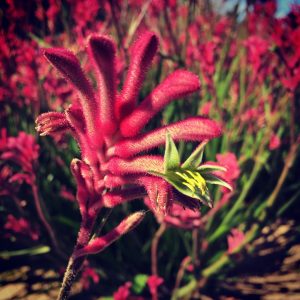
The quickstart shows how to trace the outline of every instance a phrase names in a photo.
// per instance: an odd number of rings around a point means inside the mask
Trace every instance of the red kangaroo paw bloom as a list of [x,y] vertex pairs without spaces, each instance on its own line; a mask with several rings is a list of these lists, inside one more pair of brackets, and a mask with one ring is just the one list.
[[[193,117],[144,133],[140,133],[148,122],[169,103],[197,91],[200,87],[199,78],[194,74],[185,70],[178,70],[169,75],[143,100],[138,105],[137,101],[141,87],[158,47],[158,38],[153,32],[145,32],[139,36],[129,51],[130,63],[122,90],[118,93],[116,63],[116,45],[110,37],[102,35],[91,35],[88,40],[87,49],[95,70],[98,93],[94,89],[81,68],[78,60],[72,52],[64,49],[44,49],[44,55],[50,62],[72,85],[79,94],[79,99],[74,99],[72,104],[62,113],[52,112],[41,115],[37,120],[37,129],[42,135],[68,130],[78,142],[81,152],[81,159],[74,159],[70,165],[77,184],[77,199],[82,216],[85,235],[79,234],[80,245],[84,246],[81,255],[98,252],[119,236],[114,233],[95,240],[88,244],[88,237],[99,211],[103,207],[111,207],[136,198],[142,198],[148,195],[152,206],[159,214],[166,214],[173,200],[193,209],[199,208],[200,202],[191,197],[193,189],[206,187],[203,177],[194,178],[196,171],[188,173],[189,170],[174,170],[169,174],[165,174],[164,157],[156,155],[141,155],[142,152],[149,151],[165,143],[167,133],[176,141],[205,141],[218,137],[221,133],[220,125],[214,121],[203,117]],[[132,226],[126,225],[129,221],[124,222],[121,232],[126,233]],[[183,196],[175,187],[185,191],[190,187],[192,191]],[[210,181],[219,179],[214,177]]]
[[[68,129],[79,144],[82,159],[74,159],[70,165],[77,184],[77,199],[82,217],[82,224],[79,232],[76,246],[71,258],[74,263],[70,263],[65,275],[61,294],[68,293],[67,288],[79,271],[82,263],[80,257],[99,252],[139,224],[144,216],[145,212],[137,212],[123,220],[115,229],[101,237],[89,240],[99,211],[102,207],[113,207],[126,201],[149,196],[152,208],[160,215],[166,215],[173,200],[192,209],[199,208],[201,200],[205,203],[208,193],[206,182],[213,184],[225,182],[215,176],[198,170],[196,165],[192,171],[187,167],[198,161],[198,156],[202,158],[202,147],[196,149],[187,161],[180,165],[178,152],[172,138],[176,141],[200,141],[213,139],[221,134],[221,128],[217,123],[207,118],[197,117],[187,119],[141,134],[141,132],[150,120],[169,103],[197,91],[200,87],[199,78],[194,74],[185,70],[174,71],[143,100],[138,105],[137,100],[147,71],[156,53],[158,46],[158,38],[153,32],[144,32],[136,41],[130,51],[130,63],[127,75],[121,92],[117,92],[116,46],[109,37],[101,35],[92,35],[88,40],[87,50],[95,68],[98,93],[96,93],[80,66],[79,62],[73,53],[64,49],[46,49],[43,54],[50,62],[73,86],[79,94],[79,102],[76,98],[64,113],[48,113],[40,116],[37,120],[37,127],[40,133],[45,134]],[[157,155],[140,155],[144,151],[149,151],[158,146],[163,145],[169,135],[165,158]],[[196,194],[199,199],[194,199]]]

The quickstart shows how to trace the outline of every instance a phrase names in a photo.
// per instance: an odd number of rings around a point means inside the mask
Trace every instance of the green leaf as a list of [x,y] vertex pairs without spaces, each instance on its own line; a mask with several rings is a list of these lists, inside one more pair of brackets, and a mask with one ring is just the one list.
[[197,168],[197,170],[201,171],[201,175],[202,173],[218,171],[222,171],[224,172],[228,170],[225,167],[212,164],[206,163],[202,165]]
[[231,185],[227,183],[227,182],[216,176],[212,174],[205,174],[204,172],[203,177],[206,181],[207,183],[223,186],[227,188],[232,191],[233,190]]
[[147,283],[148,277],[148,275],[144,274],[137,274],[133,279],[133,283],[132,288],[133,292],[137,294],[141,294],[145,287]]
[[[195,172],[183,170],[178,168],[177,170],[173,171],[169,171],[164,174],[152,171],[148,172],[154,175],[162,178],[172,185],[173,187],[181,193],[189,197],[197,199],[204,204],[210,207],[212,206],[212,202],[210,198],[209,192],[206,186],[204,178],[202,184],[202,188],[200,188],[201,184],[199,180],[197,187],[196,173],[197,173],[202,177],[199,172]],[[195,178],[189,173],[194,173]]]
[[25,255],[36,255],[48,253],[50,251],[50,247],[46,246],[39,246],[31,248],[12,251],[4,251],[0,252],[0,257],[4,259],[7,259],[11,257]]
[[208,140],[205,140],[197,147],[181,166],[184,169],[195,169],[201,164],[203,157],[204,148],[205,146],[208,142]]
[[166,145],[164,157],[164,170],[165,172],[178,168],[180,165],[180,157],[178,151],[174,142],[169,132],[167,132],[166,137]]

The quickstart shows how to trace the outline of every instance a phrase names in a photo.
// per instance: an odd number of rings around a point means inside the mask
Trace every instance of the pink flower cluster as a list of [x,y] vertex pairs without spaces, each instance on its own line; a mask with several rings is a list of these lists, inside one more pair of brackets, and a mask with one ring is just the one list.
[[39,235],[36,230],[32,229],[31,225],[29,223],[26,219],[22,218],[16,219],[13,215],[9,214],[7,217],[6,224],[5,222],[4,229],[5,229],[12,233],[21,235],[29,237],[33,240],[38,240],[39,236]]
[[20,167],[22,169],[20,171],[9,178],[9,182],[16,182],[21,183],[24,181],[31,186],[35,180],[35,169],[34,169],[39,153],[39,147],[35,140],[34,136],[26,134],[25,132],[20,131],[17,137],[6,137],[6,131],[2,129],[2,136],[0,142],[0,159],[7,162],[9,161],[16,166]]

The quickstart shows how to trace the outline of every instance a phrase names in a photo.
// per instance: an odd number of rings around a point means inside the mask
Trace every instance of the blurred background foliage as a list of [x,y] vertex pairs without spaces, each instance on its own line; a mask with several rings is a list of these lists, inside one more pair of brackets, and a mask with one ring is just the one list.
[[[178,68],[186,68],[199,75],[202,90],[188,98],[172,103],[149,124],[148,129],[195,115],[205,115],[222,123],[223,135],[208,144],[205,151],[205,161],[218,161],[228,166],[227,178],[234,186],[233,193],[220,189],[211,190],[215,205],[213,209],[203,208],[200,213],[181,209],[177,216],[177,227],[158,219],[150,212],[137,228],[99,255],[90,257],[74,292],[74,299],[95,299],[114,295],[115,299],[126,299],[126,292],[146,299],[152,296],[147,281],[157,260],[158,275],[164,280],[159,286],[159,299],[174,299],[247,299],[281,299],[283,294],[287,297],[300,297],[299,256],[299,210],[300,184],[298,177],[299,162],[300,76],[300,5],[292,5],[286,15],[282,16],[282,2],[268,1],[191,1],[167,0],[162,1],[50,0],[21,1],[6,0],[0,2],[0,114],[1,126],[0,149],[0,224],[1,228],[0,257],[1,281],[3,286],[25,282],[28,289],[13,299],[24,299],[31,293],[55,294],[66,263],[66,257],[72,252],[80,222],[80,215],[75,199],[76,187],[69,168],[71,159],[79,156],[78,147],[70,137],[54,138],[37,136],[34,121],[39,114],[51,110],[62,111],[76,95],[69,84],[57,74],[41,55],[41,48],[55,46],[68,48],[76,53],[88,75],[93,79],[93,74],[85,53],[85,40],[91,32],[104,33],[113,36],[118,45],[117,68],[121,87],[128,63],[128,48],[137,34],[146,28],[154,31],[160,38],[159,53],[148,73],[140,96],[140,100],[169,73]],[[99,218],[99,224],[109,218],[109,225],[104,226],[105,231],[115,227],[124,216],[138,209],[146,209],[143,201],[138,200],[104,212]],[[195,145],[183,143],[178,145],[182,157],[187,157]],[[38,282],[47,282],[35,291],[32,287]],[[41,268],[44,274],[52,273],[46,278],[38,272]],[[187,223],[190,229],[183,229]]]

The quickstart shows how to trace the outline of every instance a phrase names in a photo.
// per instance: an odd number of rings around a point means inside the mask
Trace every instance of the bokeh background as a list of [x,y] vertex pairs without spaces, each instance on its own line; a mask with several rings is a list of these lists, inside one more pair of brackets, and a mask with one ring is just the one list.
[[[300,243],[299,239],[300,187],[299,177],[300,63],[300,1],[228,1],[166,0],[162,1],[50,0],[23,1],[13,0],[1,0],[0,5],[0,271],[0,299],[53,299],[57,294],[68,257],[72,251],[80,224],[80,215],[75,197],[76,185],[69,168],[72,158],[81,156],[76,143],[70,136],[39,137],[35,129],[35,120],[39,114],[50,110],[63,111],[77,95],[73,89],[43,57],[41,49],[51,47],[66,47],[77,55],[86,73],[93,79],[93,70],[85,51],[87,37],[92,33],[108,34],[114,38],[118,46],[117,68],[120,88],[128,67],[130,45],[141,32],[147,29],[154,31],[160,39],[160,47],[140,93],[140,100],[170,73],[179,68],[189,69],[200,77],[201,90],[191,96],[172,103],[155,118],[148,127],[153,128],[195,115],[208,116],[222,124],[223,135],[207,144],[204,155],[205,161],[217,161],[228,167],[227,179],[234,187],[233,192],[218,187],[211,190],[215,208],[196,211],[176,207],[169,218],[159,219],[150,211],[139,226],[103,252],[88,259],[74,287],[71,299],[154,299],[153,288],[158,294],[159,299],[287,299],[300,299]],[[139,199],[100,213],[99,224],[106,219],[103,230],[107,231],[117,225],[121,219],[137,209],[148,209],[143,200]],[[187,157],[196,144],[178,143],[181,157]],[[155,261],[159,277],[149,281]],[[165,149],[156,149],[160,154]]]

